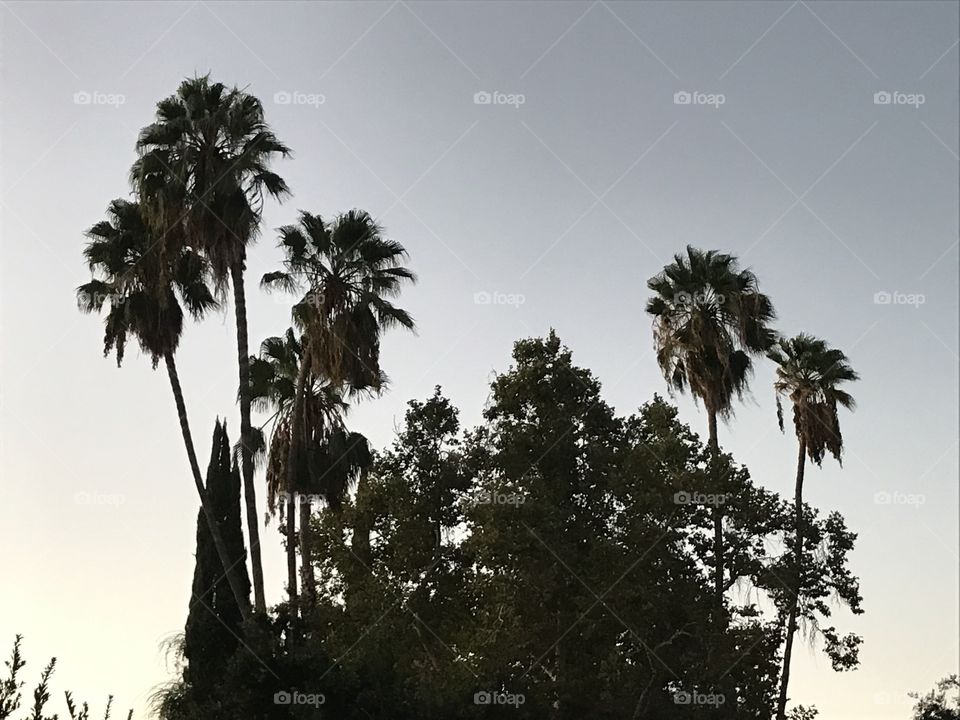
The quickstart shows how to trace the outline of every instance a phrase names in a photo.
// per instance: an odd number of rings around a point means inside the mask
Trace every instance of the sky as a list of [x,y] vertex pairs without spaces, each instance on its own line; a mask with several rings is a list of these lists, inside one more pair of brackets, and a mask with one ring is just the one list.
[[[513,341],[555,331],[603,383],[603,397],[624,415],[666,389],[652,352],[646,281],[687,244],[733,252],[756,273],[777,307],[781,332],[813,332],[845,351],[863,378],[852,388],[858,408],[842,415],[846,462],[807,470],[806,500],[825,511],[839,510],[859,537],[850,565],[861,581],[865,615],[836,614],[838,628],[863,635],[860,669],[841,674],[805,643],[795,655],[790,694],[831,720],[908,717],[911,690],[926,690],[958,665],[958,4],[945,2],[387,2],[318,4],[281,2],[0,2],[0,652],[23,632],[31,682],[51,655],[60,658],[56,685],[98,704],[110,693],[142,718],[151,692],[171,675],[161,644],[183,628],[190,594],[196,503],[167,379],[134,351],[120,368],[102,357],[102,323],[77,311],[73,290],[89,277],[80,257],[84,234],[115,197],[125,196],[136,134],[183,78],[205,73],[260,96],[274,130],[295,152],[276,166],[294,192],[285,204],[267,203],[262,237],[250,251],[247,291],[251,346],[289,326],[287,299],[261,294],[256,280],[279,264],[275,230],[302,209],[328,216],[356,207],[370,211],[407,250],[420,280],[401,300],[417,319],[418,333],[386,336],[382,361],[393,382],[389,394],[352,410],[352,425],[382,447],[390,442],[409,399],[427,397],[439,383],[468,427],[478,423],[494,372],[507,370]],[[177,360],[202,464],[215,417],[227,417],[233,439],[239,426],[232,308],[186,330]],[[719,438],[762,486],[789,496],[794,478],[795,438],[777,430],[771,366],[759,364],[749,396]],[[280,601],[285,570],[275,522],[262,532],[268,602]],[[705,435],[706,415],[687,398],[679,398],[682,419]]]

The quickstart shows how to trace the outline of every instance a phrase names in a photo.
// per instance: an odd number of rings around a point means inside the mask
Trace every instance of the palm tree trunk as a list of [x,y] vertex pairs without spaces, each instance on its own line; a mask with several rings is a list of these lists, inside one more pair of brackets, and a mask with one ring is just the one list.
[[793,643],[793,639],[797,628],[797,620],[799,597],[802,587],[802,554],[803,520],[802,488],[804,479],[806,444],[802,438],[799,443],[799,448],[795,492],[795,583],[790,596],[790,606],[785,643],[781,680],[778,701],[777,720],[785,720],[785,709],[786,705]]
[[287,492],[286,521],[286,552],[287,558],[288,592],[291,614],[295,613],[298,595],[296,556],[297,537],[296,526],[296,495],[292,492]]
[[[714,585],[717,606],[722,611],[724,603],[724,557],[722,515],[723,510],[721,503],[716,503],[713,508],[715,570]],[[717,486],[713,489],[716,494],[720,492],[718,480],[719,470],[719,450],[717,428],[717,415],[715,411],[708,410],[709,446],[712,478]]]
[[189,426],[188,417],[173,353],[166,353],[164,357],[176,405],[183,438],[196,487],[211,536],[228,582],[244,622],[250,619],[251,615],[248,597],[242,592],[236,569],[237,561],[231,560],[221,533],[219,523],[215,517],[201,474]]
[[[714,589],[716,606],[713,621],[714,629],[719,647],[723,647],[722,637],[726,633],[729,621],[725,604],[724,540],[723,535],[723,503],[715,502],[712,511],[714,538],[715,573],[714,580]],[[708,408],[708,446],[710,457],[710,470],[714,494],[721,494],[717,412]],[[725,703],[717,708],[715,714],[717,718],[736,718],[736,690],[729,675],[725,672],[718,680],[722,694],[726,699]]]
[[[298,473],[300,444],[302,431],[305,396],[309,364],[309,348],[306,339],[304,339],[296,385],[290,425],[290,437],[286,469],[286,491],[292,499],[299,487]],[[290,585],[290,596],[293,601],[296,597],[297,577],[295,556],[297,541],[294,523],[294,509],[291,503],[287,523],[288,581]],[[303,530],[301,518],[301,534]]]
[[301,564],[301,586],[303,602],[303,615],[305,618],[307,610],[315,605],[315,577],[312,562],[312,547],[310,535],[311,503],[310,495],[301,495],[300,510],[300,542]]
[[231,269],[235,306],[239,376],[239,392],[241,423],[241,461],[254,593],[256,613],[266,613],[263,574],[259,540],[258,517],[254,479],[251,436],[251,404],[249,378],[248,336],[244,284],[244,261],[240,259],[233,264]]

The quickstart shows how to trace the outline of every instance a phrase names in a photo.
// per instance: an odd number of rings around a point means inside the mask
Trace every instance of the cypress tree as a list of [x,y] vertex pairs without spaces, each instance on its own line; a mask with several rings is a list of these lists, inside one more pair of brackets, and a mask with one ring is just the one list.
[[[216,552],[208,526],[201,509],[198,513],[196,559],[190,605],[184,638],[184,655],[187,660],[183,678],[196,689],[210,686],[216,682],[225,664],[236,648],[241,631],[242,617]],[[250,592],[250,584],[245,561],[246,552],[241,526],[240,498],[241,480],[238,466],[231,462],[230,445],[225,425],[216,420],[206,485],[231,560],[240,571],[241,584],[246,595]]]

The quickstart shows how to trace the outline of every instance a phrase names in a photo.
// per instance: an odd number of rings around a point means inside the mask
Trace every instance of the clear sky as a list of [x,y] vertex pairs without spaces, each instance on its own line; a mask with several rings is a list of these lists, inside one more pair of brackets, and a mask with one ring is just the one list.
[[[826,658],[801,646],[790,694],[833,720],[907,717],[907,690],[923,690],[958,667],[958,4],[946,2],[397,3],[0,3],[1,262],[0,654],[21,631],[34,677],[50,654],[61,658],[57,686],[99,703],[110,691],[140,716],[152,687],[168,677],[159,643],[182,629],[190,593],[196,506],[167,379],[134,350],[121,370],[101,356],[101,321],[76,312],[74,288],[88,277],[80,258],[83,236],[112,198],[124,195],[137,131],[183,77],[204,72],[261,96],[276,133],[296,151],[279,168],[295,194],[284,206],[267,205],[264,235],[250,253],[248,293],[251,346],[288,326],[286,305],[256,290],[256,279],[279,264],[274,229],[303,209],[328,215],[354,207],[370,210],[407,249],[422,281],[402,298],[419,323],[418,336],[388,336],[383,352],[393,391],[353,412],[353,424],[381,446],[389,442],[406,403],[441,384],[470,426],[479,420],[493,371],[507,369],[512,341],[556,328],[579,362],[600,376],[606,399],[625,415],[665,387],[652,354],[645,281],[687,243],[731,251],[753,268],[779,311],[782,332],[815,332],[847,352],[863,380],[852,388],[860,407],[841,418],[847,449],[843,470],[830,460],[807,473],[806,496],[816,507],[839,510],[860,537],[851,565],[861,579],[866,615],[837,614],[838,627],[863,634],[862,667],[850,675],[833,673]],[[199,451],[205,459],[215,415],[227,416],[235,440],[238,421],[232,309],[186,331],[178,361]],[[752,395],[720,439],[766,488],[790,494],[796,439],[777,430],[771,367],[759,366]],[[279,601],[284,577],[281,545],[273,525],[263,536],[269,600]],[[705,433],[706,416],[681,397],[682,418]]]

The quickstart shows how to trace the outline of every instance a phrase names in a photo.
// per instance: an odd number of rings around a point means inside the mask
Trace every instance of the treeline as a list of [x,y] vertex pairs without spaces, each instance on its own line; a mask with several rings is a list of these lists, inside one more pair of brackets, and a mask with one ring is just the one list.
[[[188,665],[209,668],[208,678],[181,683],[162,697],[163,718],[210,717],[216,707],[228,716],[299,717],[272,702],[284,693],[324,699],[314,707],[319,718],[601,718],[772,717],[776,710],[784,629],[792,602],[784,581],[795,563],[788,545],[795,515],[790,503],[753,484],[747,469],[725,454],[715,454],[677,416],[676,408],[657,396],[631,417],[618,417],[602,399],[598,379],[576,363],[554,333],[515,344],[512,367],[495,378],[482,425],[462,433],[456,408],[439,390],[423,401],[412,401],[393,446],[379,454],[338,507],[312,516],[316,598],[299,602],[299,620],[292,623],[289,603],[277,612],[273,647],[260,658],[239,648],[236,667],[191,656]],[[833,598],[859,610],[857,582],[847,567],[854,537],[836,512],[824,516],[806,506],[805,542],[815,550],[804,569],[813,578],[799,596],[805,619],[827,638],[825,649],[837,670],[855,665],[856,641],[840,639],[829,623]],[[723,508],[725,553],[723,625],[716,623],[714,512]]]
[[[670,391],[691,392],[707,412],[705,442],[677,417],[677,409],[656,395],[629,417],[617,416],[601,398],[599,382],[554,335],[517,341],[510,367],[495,378],[481,425],[462,431],[455,406],[440,392],[411,404],[393,446],[377,453],[346,420],[350,404],[373,399],[387,387],[379,350],[386,330],[414,328],[413,318],[395,302],[415,276],[406,266],[406,252],[365,211],[353,210],[329,217],[305,211],[278,233],[283,265],[260,280],[263,289],[291,294],[291,326],[249,354],[245,252],[261,233],[262,203],[291,194],[271,165],[291,152],[267,124],[260,100],[246,92],[199,78],[184,81],[141,132],[130,176],[133,198],[112,201],[107,217],[89,230],[84,255],[93,277],[77,290],[80,308],[104,317],[104,351],[121,363],[130,340],[167,373],[192,478],[200,501],[193,592],[180,649],[181,673],[155,695],[155,710],[163,720],[302,718],[455,720],[473,718],[812,718],[816,709],[787,705],[793,636],[806,629],[839,671],[857,666],[860,637],[837,630],[831,618],[836,603],[860,614],[859,583],[847,564],[856,538],[837,512],[821,512],[802,501],[806,464],[843,454],[838,409],[854,407],[845,385],[858,378],[844,354],[809,334],[786,338],[774,329],[775,311],[754,275],[728,254],[689,248],[649,281],[654,346]],[[240,441],[231,449],[226,426],[218,422],[204,479],[175,358],[185,320],[199,320],[231,298],[236,322]],[[767,358],[777,366],[776,395],[792,413],[798,449],[795,494],[787,500],[753,483],[747,469],[722,450],[718,429],[748,385],[753,365]],[[262,574],[260,520],[264,487],[267,517],[278,517],[287,561],[286,600],[268,609]]]

